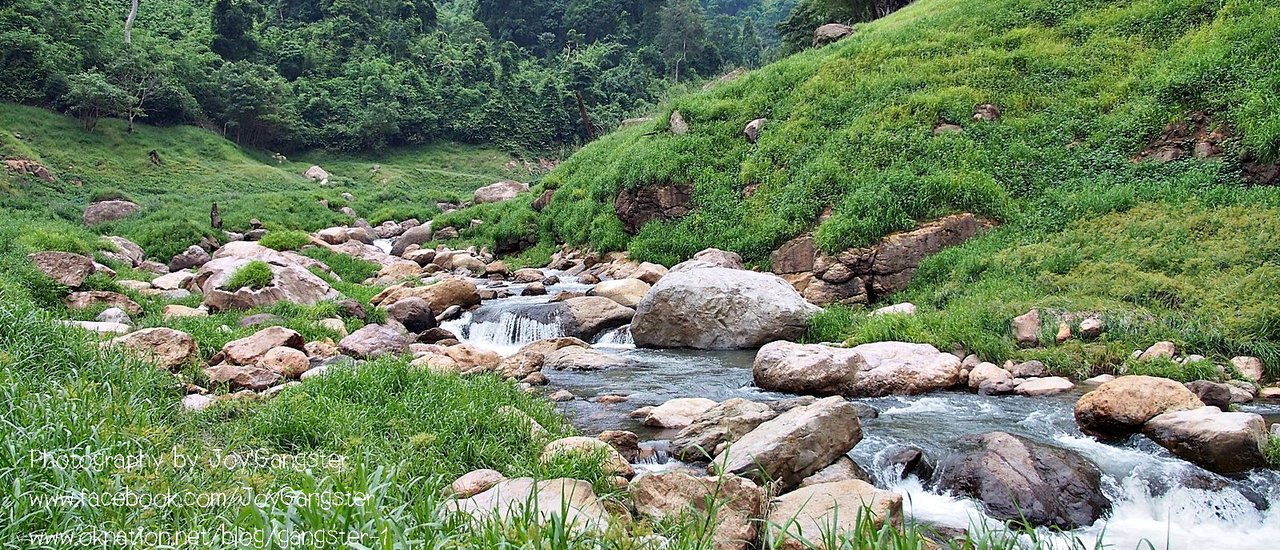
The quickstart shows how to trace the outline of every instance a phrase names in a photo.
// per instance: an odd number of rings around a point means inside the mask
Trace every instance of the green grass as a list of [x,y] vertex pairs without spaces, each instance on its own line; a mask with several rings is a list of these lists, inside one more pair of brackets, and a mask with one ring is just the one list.
[[289,250],[295,250],[310,243],[310,237],[305,231],[295,230],[279,230],[275,231],[270,231],[260,240],[259,244],[268,248],[280,251]]
[[240,267],[235,271],[223,286],[229,291],[233,292],[245,288],[256,290],[263,288],[271,284],[273,276],[269,265],[262,261],[254,260]]

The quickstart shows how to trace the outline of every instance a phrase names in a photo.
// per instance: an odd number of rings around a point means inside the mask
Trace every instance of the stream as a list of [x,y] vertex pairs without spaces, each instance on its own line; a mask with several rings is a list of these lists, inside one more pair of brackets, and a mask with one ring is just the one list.
[[[955,439],[966,434],[1005,431],[1078,452],[1102,469],[1104,491],[1114,504],[1111,514],[1093,525],[1063,534],[1039,531],[1065,549],[1077,544],[1093,549],[1099,542],[1107,548],[1236,549],[1268,549],[1280,546],[1280,471],[1256,470],[1238,479],[1214,475],[1174,456],[1140,435],[1119,444],[1103,444],[1078,432],[1073,416],[1073,405],[1085,388],[1077,388],[1077,392],[1048,397],[984,396],[958,391],[915,396],[856,399],[880,411],[877,418],[863,420],[864,438],[849,455],[870,474],[878,487],[903,494],[906,516],[930,525],[974,531],[1003,529],[1003,523],[983,515],[979,502],[936,493],[915,476],[902,480],[881,455],[896,444],[919,447],[934,465],[955,449]],[[585,435],[615,428],[634,431],[657,448],[676,431],[655,429],[627,416],[633,409],[679,397],[704,397],[718,401],[738,397],[764,402],[795,396],[759,390],[751,385],[754,350],[722,351],[636,349],[626,326],[601,334],[593,344],[599,350],[626,356],[639,366],[590,372],[544,371],[552,389],[567,389],[578,398],[558,405]],[[582,292],[591,287],[562,274],[564,282],[547,287],[547,296],[518,296],[523,285],[477,280],[481,288],[504,288],[515,296],[485,301],[479,308],[443,325],[465,342],[506,355],[533,341],[564,335],[559,326],[521,317],[521,310],[550,301],[560,291]],[[1262,414],[1269,424],[1280,421],[1280,405],[1249,404],[1240,410]],[[600,405],[588,399],[605,394],[626,395],[627,402]],[[637,469],[655,470],[680,465],[672,462],[637,465]]]

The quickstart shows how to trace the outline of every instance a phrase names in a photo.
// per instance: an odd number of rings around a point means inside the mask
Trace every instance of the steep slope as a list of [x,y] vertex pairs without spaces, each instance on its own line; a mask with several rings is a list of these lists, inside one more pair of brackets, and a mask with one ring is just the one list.
[[[1204,354],[1255,353],[1277,367],[1280,312],[1261,298],[1277,289],[1272,220],[1280,203],[1272,170],[1280,152],[1280,6],[1257,0],[1142,0],[1120,3],[1097,0],[920,0],[830,46],[798,54],[706,92],[675,99],[650,122],[613,133],[573,155],[520,202],[444,217],[443,223],[477,215],[493,221],[470,235],[481,241],[537,230],[542,238],[608,250],[627,249],[634,258],[671,264],[709,246],[731,249],[767,269],[770,253],[788,239],[813,230],[820,251],[830,253],[874,243],[883,236],[944,215],[968,211],[997,221],[1001,229],[926,262],[905,296],[923,306],[923,314],[909,321],[847,317],[822,336],[861,339],[896,337],[978,349],[986,359],[1014,356],[1008,320],[1033,306],[1116,315],[1114,339],[1085,350],[1041,350],[1060,365],[1075,368],[1118,363],[1135,347],[1166,337]],[[688,215],[656,218],[631,235],[616,211],[619,198],[646,197],[644,189],[662,189],[677,202],[688,193]],[[769,119],[755,144],[742,137],[745,124],[760,117]],[[535,215],[527,205],[546,190],[555,190],[549,206]],[[974,118],[977,106],[995,104],[1002,114],[993,120]],[[675,111],[689,125],[680,136],[669,120]]]

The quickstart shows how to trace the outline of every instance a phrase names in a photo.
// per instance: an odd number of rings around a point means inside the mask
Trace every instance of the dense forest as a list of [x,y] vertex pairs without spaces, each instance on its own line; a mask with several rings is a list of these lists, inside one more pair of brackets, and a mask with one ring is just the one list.
[[445,140],[537,149],[584,142],[651,108],[674,89],[737,67],[756,67],[785,51],[775,28],[797,8],[797,0],[305,0],[174,0],[165,2],[118,0],[17,0],[0,7],[0,100],[38,105],[76,115],[90,131],[100,117],[116,117],[153,124],[199,124],[246,145],[289,151],[310,148],[361,150]]

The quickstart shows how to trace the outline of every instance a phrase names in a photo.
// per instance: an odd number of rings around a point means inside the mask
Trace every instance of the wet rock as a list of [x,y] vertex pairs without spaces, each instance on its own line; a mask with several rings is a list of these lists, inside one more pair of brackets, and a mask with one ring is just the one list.
[[[691,423],[680,431],[670,444],[673,455],[682,460],[691,461],[709,460],[721,451],[723,446],[733,443],[765,422],[772,419],[779,414],[768,405],[741,398],[732,398],[716,405],[694,418]],[[645,417],[652,410],[651,406],[645,410]]]
[[397,329],[385,325],[369,324],[359,329],[342,339],[339,343],[339,350],[345,355],[361,359],[368,359],[387,354],[400,355],[408,352],[408,339]]
[[90,309],[103,306],[120,308],[131,315],[141,315],[143,311],[142,307],[124,295],[115,292],[105,291],[82,291],[70,293],[64,300],[64,305],[67,309],[76,310]]
[[649,284],[637,279],[619,279],[601,282],[587,292],[587,296],[602,296],[610,299],[625,307],[634,308],[651,288]]
[[557,439],[547,444],[543,449],[540,459],[543,463],[549,463],[560,457],[574,455],[592,457],[602,457],[603,461],[601,465],[606,475],[617,475],[629,478],[634,474],[633,468],[617,450],[607,443],[591,437],[576,436]]
[[209,253],[199,246],[192,245],[172,258],[168,265],[170,271],[175,272],[200,267],[211,261],[212,258]]
[[696,477],[680,472],[660,472],[639,476],[629,484],[632,502],[638,514],[656,521],[687,516],[704,517],[713,510],[715,514],[711,535],[711,543],[716,550],[744,550],[752,548],[757,536],[758,519],[764,515],[766,502],[764,490],[749,480],[731,475],[716,477]]
[[856,410],[842,397],[828,397],[808,406],[792,409],[760,425],[714,458],[712,467],[721,473],[733,473],[761,482],[774,480],[782,491],[794,487],[805,478],[824,468],[846,453],[863,438]]
[[1232,401],[1232,395],[1231,386],[1206,380],[1192,381],[1184,385],[1199,398],[1202,403],[1208,406],[1216,407],[1224,411],[1227,411]]
[[[896,493],[877,489],[871,484],[856,479],[832,483],[817,484],[801,488],[774,499],[767,519],[768,539],[775,541],[772,546],[775,550],[796,550],[807,549],[838,550],[838,548],[827,548],[825,534],[830,533],[838,537],[851,537],[862,528],[860,520],[870,523],[876,530],[886,524],[900,526],[902,522],[902,497]],[[867,510],[870,516],[862,515],[862,510]]]
[[618,430],[607,430],[598,435],[597,439],[607,443],[620,453],[629,463],[637,463],[642,457],[643,452],[639,445],[639,439],[638,435],[630,431]]
[[504,202],[515,198],[516,196],[529,190],[528,183],[505,180],[481,187],[474,192],[474,202],[478,204]]
[[468,498],[488,490],[507,479],[500,472],[490,469],[480,469],[465,474],[453,482],[450,487],[454,495],[460,498]]
[[1029,379],[1017,385],[1014,391],[1019,395],[1029,396],[1034,397],[1052,395],[1072,391],[1075,386],[1071,381],[1063,377],[1042,377]]
[[397,301],[386,308],[389,318],[401,324],[410,332],[419,333],[436,327],[437,323],[429,304],[425,299],[415,296],[408,296]]
[[534,518],[539,525],[554,521],[567,526],[568,530],[575,533],[590,531],[605,531],[609,524],[609,513],[596,496],[589,482],[564,478],[536,482],[533,478],[518,478],[500,482],[488,490],[466,499],[453,500],[445,503],[445,509],[451,513],[460,513],[469,516],[474,523],[491,522],[499,524],[510,524],[518,517]]
[[28,255],[28,259],[34,264],[36,268],[59,284],[71,288],[78,288],[95,270],[93,259],[73,253],[54,251],[47,251]]
[[1080,398],[1075,405],[1074,416],[1082,432],[1102,438],[1121,438],[1137,432],[1148,420],[1163,413],[1200,408],[1204,405],[1193,393],[1180,383],[1169,379],[1146,376],[1122,376],[1104,384]]
[[539,340],[528,344],[519,349],[516,353],[503,359],[498,369],[499,373],[508,378],[521,379],[533,372],[540,371],[544,366],[547,357],[557,351],[569,347],[590,348],[590,344],[578,338],[564,337]]
[[791,286],[775,275],[716,267],[710,267],[670,273],[661,279],[638,304],[631,329],[636,343],[640,347],[718,349],[754,348],[776,340],[797,339],[804,333],[807,321],[819,309],[804,300]]
[[529,283],[521,290],[521,296],[540,296],[548,294],[546,288],[542,282],[537,281]]
[[979,499],[988,515],[1005,520],[1068,529],[1089,525],[1109,511],[1110,503],[1103,494],[1100,486],[1101,474],[1097,467],[1075,452],[1040,444],[1003,432],[992,432],[987,434],[964,436],[959,442],[969,450],[950,455],[940,466],[939,489]]
[[176,371],[196,360],[199,356],[197,344],[193,337],[187,333],[163,327],[142,329],[113,339],[112,343],[126,348],[146,360],[154,362],[158,367],[172,371]]
[[1032,310],[1024,314],[1014,318],[1012,322],[1012,328],[1015,339],[1018,345],[1026,347],[1033,347],[1039,344],[1039,337],[1038,335],[1041,322],[1040,315],[1038,310]]
[[1260,415],[1240,412],[1224,412],[1212,405],[1196,409],[1171,412],[1155,416],[1143,426],[1142,433],[1177,456],[1220,474],[1234,474],[1266,466],[1264,450],[1268,439],[1266,423]]
[[561,389],[547,395],[547,399],[553,402],[566,402],[575,400],[576,396],[571,392],[565,389]]
[[[433,236],[432,224],[428,223],[408,229],[395,240],[390,251],[391,256],[404,257],[409,246],[414,245],[421,245],[432,240]],[[425,265],[423,256],[428,255],[427,251],[413,258],[406,258],[416,262],[420,265]],[[431,259],[426,261],[426,264],[435,259],[435,251],[429,251]]]
[[690,425],[696,418],[718,404],[714,401],[704,398],[679,398],[669,400],[651,409],[644,419],[644,425],[672,429],[682,429]]
[[85,225],[96,225],[105,222],[123,219],[141,211],[141,206],[133,202],[121,200],[107,200],[91,203],[83,213],[82,220]]
[[902,445],[894,445],[884,450],[877,459],[877,463],[883,459],[885,468],[890,468],[897,471],[900,479],[905,479],[910,476],[914,476],[926,482],[932,478],[934,471],[933,465],[929,462],[921,449],[915,447]]
[[452,306],[457,306],[465,309],[479,304],[481,300],[476,285],[470,280],[451,276],[441,278],[421,286],[414,286],[394,285],[385,289],[369,301],[374,305],[391,304],[408,297],[415,296],[426,301],[428,306],[432,312],[445,312]]
[[819,484],[840,482],[854,479],[871,483],[870,476],[855,462],[847,456],[841,456],[830,465],[820,470],[814,474],[802,480],[798,487],[805,487]]

